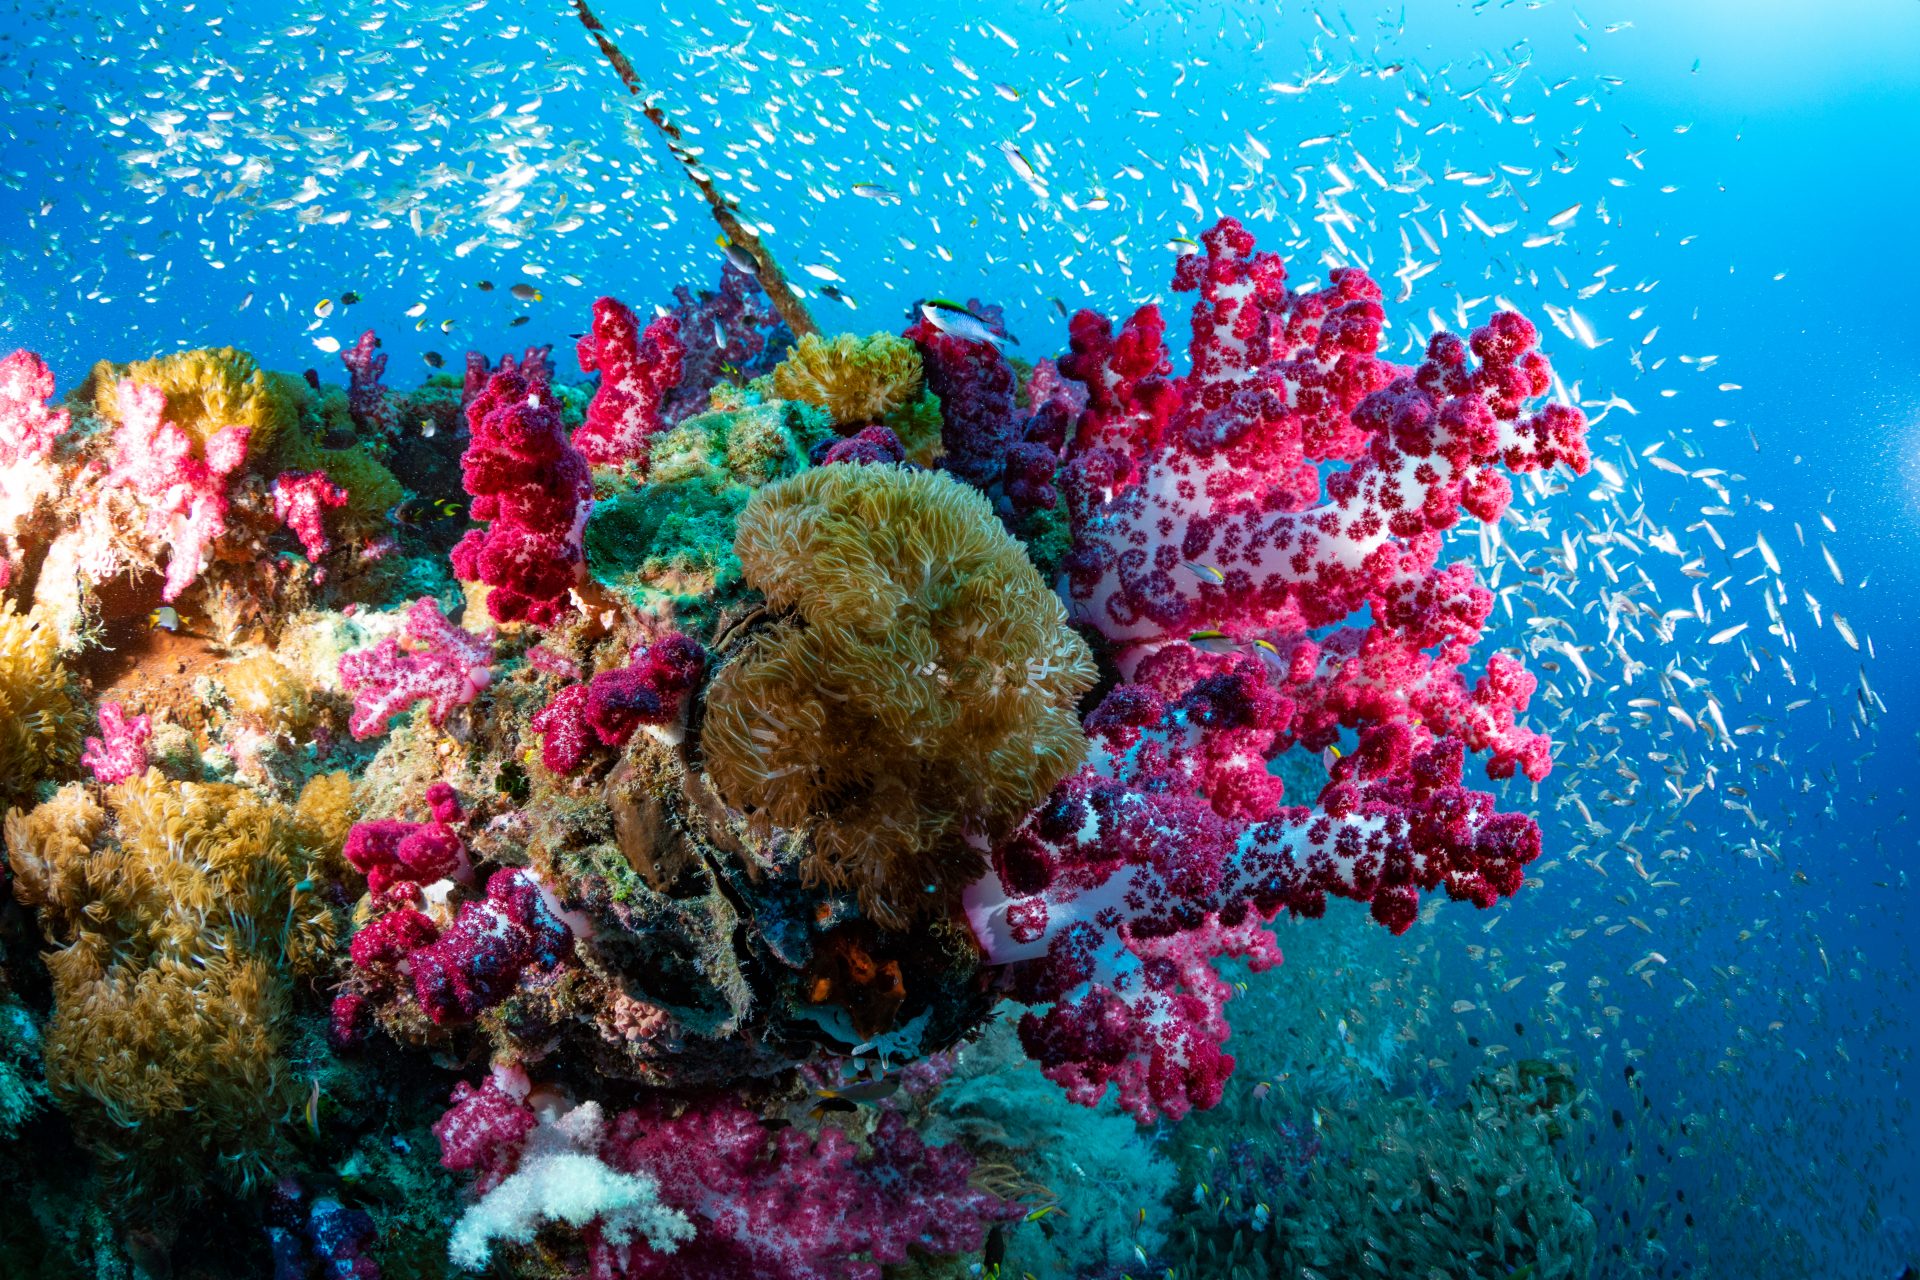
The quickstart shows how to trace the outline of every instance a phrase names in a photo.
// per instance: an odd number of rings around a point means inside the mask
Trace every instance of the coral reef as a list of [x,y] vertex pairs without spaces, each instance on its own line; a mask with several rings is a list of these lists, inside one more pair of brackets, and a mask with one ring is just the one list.
[[[1176,375],[1156,307],[1115,325],[1083,311],[1056,358],[1009,360],[998,309],[928,302],[905,334],[819,335],[791,289],[778,294],[799,343],[740,268],[650,323],[602,297],[565,379],[541,346],[396,391],[373,331],[343,352],[335,383],[271,373],[230,347],[99,366],[62,409],[37,356],[0,360],[0,745],[11,897],[0,909],[0,1130],[72,1157],[0,1231],[0,1265],[41,1252],[96,1275],[736,1277],[819,1280],[1022,1274],[1486,1272],[1542,1246],[1578,1260],[1592,1240],[1554,1146],[1573,1121],[1567,1082],[1539,1064],[1484,1078],[1453,1106],[1390,1091],[1391,1038],[1321,1054],[1346,1083],[1313,1093],[1232,1091],[1227,1007],[1240,979],[1281,962],[1272,927],[1350,898],[1388,946],[1436,892],[1483,908],[1516,893],[1541,845],[1538,827],[1463,781],[1471,753],[1494,778],[1545,776],[1552,746],[1524,723],[1534,677],[1502,653],[1470,672],[1493,598],[1444,547],[1461,518],[1498,519],[1512,474],[1586,465],[1580,414],[1554,404],[1532,327],[1504,312],[1464,341],[1438,334],[1413,368],[1383,360],[1380,291],[1357,270],[1301,291],[1227,219],[1176,270],[1175,289],[1197,294],[1187,371]],[[1222,1104],[1263,1136],[1205,1158],[1156,1125]],[[1175,1218],[1177,1179],[1234,1187]],[[778,283],[763,242],[729,251]]]
[[992,835],[1008,825],[1079,761],[1083,746],[1074,706],[1096,677],[1087,647],[1066,627],[1064,610],[977,493],[942,475],[890,466],[819,467],[759,491],[741,516],[736,546],[746,578],[780,619],[718,671],[708,695],[701,737],[709,771],[727,802],[783,828],[808,832],[808,874],[857,893],[865,913],[892,926],[936,909],[985,866],[969,835]]
[[[286,615],[330,592],[337,603],[379,592],[382,560],[395,548],[386,517],[405,495],[380,458],[389,449],[391,414],[369,414],[364,435],[342,393],[262,369],[245,353],[229,347],[172,353],[122,365],[101,361],[68,400],[75,423],[50,453],[8,471],[0,486],[18,533],[30,525],[36,534],[30,548],[16,538],[8,572],[27,579],[68,651],[83,647],[101,632],[123,631],[157,603],[206,616],[216,637],[228,642],[273,630]],[[295,568],[276,553],[298,545],[315,564]]]

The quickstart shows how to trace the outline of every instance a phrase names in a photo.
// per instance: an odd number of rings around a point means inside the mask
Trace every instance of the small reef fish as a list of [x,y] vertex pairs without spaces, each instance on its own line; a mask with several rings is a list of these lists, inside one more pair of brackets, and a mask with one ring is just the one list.
[[945,299],[930,299],[921,304],[921,313],[926,320],[941,332],[964,341],[981,343],[1000,348],[1011,338],[999,332],[965,306]]

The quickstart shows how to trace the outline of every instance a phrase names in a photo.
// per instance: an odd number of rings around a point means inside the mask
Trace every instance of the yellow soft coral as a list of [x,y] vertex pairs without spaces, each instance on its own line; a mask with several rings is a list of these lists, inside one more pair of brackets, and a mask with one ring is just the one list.
[[702,738],[707,768],[726,801],[757,819],[811,835],[808,874],[832,886],[853,889],[870,917],[894,928],[934,908],[983,870],[980,846],[1024,813],[1081,759],[1084,746],[1075,704],[1096,678],[1088,647],[1067,627],[1065,611],[978,492],[942,474],[887,466],[834,466],[815,469],[759,490],[740,518],[735,548],[747,579],[784,618],[720,671],[708,694]]
[[331,481],[347,489],[348,501],[340,512],[343,527],[356,537],[367,538],[388,528],[387,516],[405,497],[405,490],[389,469],[363,447],[357,445],[345,448],[313,450],[315,457],[288,458],[288,467],[324,470]]
[[223,665],[217,672],[232,715],[250,728],[263,733],[282,732],[296,733],[311,725],[315,709],[309,690],[286,666],[269,654],[260,654]]
[[72,765],[79,753],[86,716],[83,700],[74,679],[58,659],[59,639],[56,629],[46,624],[39,610],[19,615],[10,602],[0,603],[0,803],[17,803],[31,798],[36,783]]
[[226,346],[170,353],[120,366],[104,360],[95,365],[79,394],[92,399],[96,416],[118,422],[117,386],[124,378],[158,387],[166,396],[165,419],[201,445],[223,428],[236,425],[249,427],[248,450],[249,458],[274,458],[282,440],[297,429],[306,389],[298,380],[262,369],[248,353]]
[[920,356],[911,341],[883,332],[860,338],[847,333],[827,340],[814,333],[803,336],[772,375],[772,392],[781,399],[800,400],[826,410],[841,429],[879,422],[916,399],[922,391],[923,371]]
[[59,948],[48,955],[55,1005],[46,1040],[46,1078],[79,1131],[126,1191],[161,1200],[191,1197],[201,1180],[217,1174],[242,1191],[266,1179],[283,1150],[285,1121],[297,1106],[298,1088],[284,1061],[295,971],[317,972],[337,941],[337,922],[317,894],[316,864],[340,823],[327,812],[344,787],[344,774],[322,784],[297,814],[238,785],[175,783],[151,771],[106,790],[103,807],[83,785],[71,784],[30,812],[11,810],[4,829],[18,900],[37,909],[42,931]]

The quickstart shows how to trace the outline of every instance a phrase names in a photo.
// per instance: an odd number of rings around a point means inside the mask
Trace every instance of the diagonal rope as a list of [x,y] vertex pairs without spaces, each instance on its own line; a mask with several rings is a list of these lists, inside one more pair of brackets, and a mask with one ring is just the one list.
[[755,232],[738,215],[733,201],[717,189],[708,170],[686,149],[681,130],[653,95],[643,95],[643,86],[632,65],[584,0],[571,0],[577,15],[631,95],[641,98],[641,110],[665,138],[669,149],[708,203],[714,217],[729,241],[752,259],[757,280],[788,327],[797,337],[820,331],[804,303],[793,290],[781,268]]

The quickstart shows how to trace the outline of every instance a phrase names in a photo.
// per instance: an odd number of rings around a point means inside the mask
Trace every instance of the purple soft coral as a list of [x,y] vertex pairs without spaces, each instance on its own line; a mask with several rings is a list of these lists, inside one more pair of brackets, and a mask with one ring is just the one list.
[[418,1001],[435,1023],[470,1020],[505,999],[516,988],[526,970],[551,971],[574,955],[573,934],[546,901],[536,880],[522,869],[504,869],[493,873],[482,902],[464,904],[456,921],[436,941],[408,955]]

